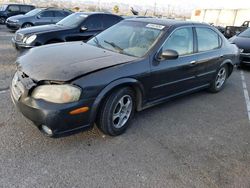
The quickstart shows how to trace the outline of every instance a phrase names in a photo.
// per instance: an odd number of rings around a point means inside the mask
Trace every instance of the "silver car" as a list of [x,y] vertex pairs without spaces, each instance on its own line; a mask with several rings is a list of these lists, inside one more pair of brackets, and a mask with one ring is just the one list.
[[6,20],[6,25],[9,29],[13,30],[17,30],[21,28],[25,28],[35,26],[41,25],[54,24],[58,22],[72,13],[70,10],[54,8],[37,8],[23,15],[19,15],[10,17]]

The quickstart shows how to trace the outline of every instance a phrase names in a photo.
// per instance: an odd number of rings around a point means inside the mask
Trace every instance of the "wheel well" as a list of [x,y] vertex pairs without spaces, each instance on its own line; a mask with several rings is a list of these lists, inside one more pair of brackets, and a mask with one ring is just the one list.
[[233,69],[233,65],[231,63],[227,63],[224,65],[227,65],[228,69],[228,75],[229,77],[232,73]]
[[34,26],[34,24],[30,22],[26,22],[22,24],[22,28],[25,24],[32,24],[30,25]]
[[131,88],[134,92],[136,97],[136,110],[139,111],[142,109],[142,99],[143,97],[141,89],[137,85],[129,83],[123,83],[125,84],[118,85],[114,87],[106,93],[102,99],[101,100],[98,106],[97,113],[99,112],[100,108],[102,105],[104,101],[112,92],[121,88],[127,87]]

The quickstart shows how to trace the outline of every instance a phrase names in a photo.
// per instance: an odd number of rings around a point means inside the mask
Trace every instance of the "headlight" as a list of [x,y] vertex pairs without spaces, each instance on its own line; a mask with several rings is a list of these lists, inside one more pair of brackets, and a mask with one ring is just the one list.
[[[27,39],[25,41],[26,44],[30,44],[38,37],[35,35],[31,35],[33,36],[27,37]],[[25,36],[24,40],[26,38]]]
[[18,23],[20,21],[18,20],[12,20],[13,23]]
[[81,93],[81,89],[75,86],[74,86],[66,84],[64,85],[43,85],[36,87],[32,93],[32,97],[36,99],[42,99],[49,102],[56,103],[60,103],[60,104],[64,103],[68,103],[78,101],[80,97]]
[[28,37],[27,36],[23,38],[23,43],[26,43],[26,41]]

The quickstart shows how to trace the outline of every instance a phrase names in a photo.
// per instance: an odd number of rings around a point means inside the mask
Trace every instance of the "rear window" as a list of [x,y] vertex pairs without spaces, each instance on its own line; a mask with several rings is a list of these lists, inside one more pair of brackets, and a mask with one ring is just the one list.
[[26,13],[32,10],[34,8],[31,6],[21,6],[20,9],[20,11]]
[[250,29],[248,29],[244,31],[237,36],[243,37],[250,38]]
[[55,11],[54,14],[55,12],[55,17],[65,17],[64,12],[60,11]]
[[220,48],[222,42],[220,37],[216,32],[209,28],[203,28],[201,27],[199,28],[200,27],[196,28],[197,35],[198,47],[198,51],[201,52],[212,50]]

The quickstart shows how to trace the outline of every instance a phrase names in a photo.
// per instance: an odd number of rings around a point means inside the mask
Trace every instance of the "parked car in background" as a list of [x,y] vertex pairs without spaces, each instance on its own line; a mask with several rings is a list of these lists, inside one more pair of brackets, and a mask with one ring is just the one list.
[[247,29],[250,25],[250,21],[246,21],[240,26],[226,26],[224,35],[225,35],[226,38],[230,38],[233,37],[233,36],[238,34]]
[[17,71],[13,79],[11,89],[11,96],[14,103],[26,117],[33,121],[38,128],[49,136],[55,137],[75,133],[93,127],[94,121],[105,134],[114,136],[124,133],[135,111],[139,111],[179,96],[207,88],[212,92],[220,92],[225,85],[227,78],[231,75],[234,65],[238,63],[239,53],[237,46],[229,43],[219,31],[208,25],[182,21],[146,18],[137,18],[122,21],[97,35],[86,43],[80,42],[75,42],[47,45],[31,49],[17,60]]
[[26,48],[30,48],[47,44],[62,42],[75,41],[86,41],[93,36],[113,25],[121,21],[123,18],[119,16],[111,14],[101,13],[84,13],[78,12],[80,13],[75,13],[70,15],[62,20],[56,24],[50,25],[40,26],[18,30],[15,35],[12,41],[14,45],[17,49]]
[[224,35],[225,31],[225,28],[221,26],[216,26],[212,23],[210,23],[208,24],[216,28],[217,29]]
[[0,5],[0,24],[5,24],[7,18],[9,18],[9,17],[21,14],[25,14],[30,11],[36,8],[34,7],[36,6],[31,5],[21,4],[3,4],[5,5]]
[[130,16],[123,15],[125,16],[121,16],[125,19],[129,19],[136,18],[152,18],[154,17],[148,16],[140,16],[136,15]]
[[230,42],[235,44],[239,47],[240,51],[240,65],[250,65],[250,28],[249,28],[244,31],[238,34],[229,39]]
[[38,8],[29,12],[24,15],[20,15],[14,16],[11,17],[6,20],[6,25],[9,29],[16,30],[20,29],[21,28],[25,28],[35,26],[50,24],[53,24],[58,22],[69,15],[72,14],[72,11],[66,9],[52,8]]

